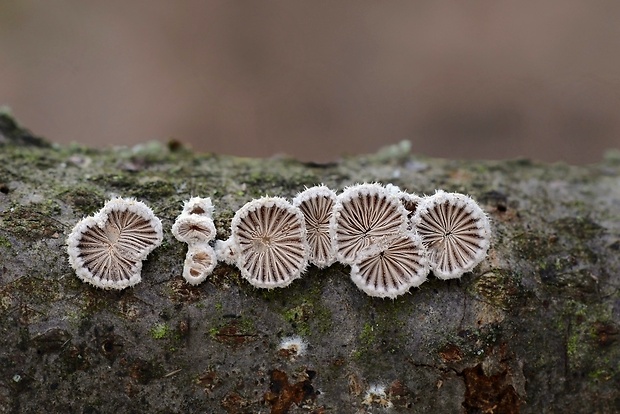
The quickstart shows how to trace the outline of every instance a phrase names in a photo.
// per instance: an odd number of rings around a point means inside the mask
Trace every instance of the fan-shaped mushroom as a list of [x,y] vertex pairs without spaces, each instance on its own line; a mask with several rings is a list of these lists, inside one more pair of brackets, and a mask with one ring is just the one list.
[[293,205],[299,208],[304,216],[307,234],[307,241],[310,247],[309,256],[309,262],[320,268],[326,267],[332,264],[335,260],[335,247],[330,232],[330,223],[333,213],[333,207],[336,201],[336,196],[335,192],[323,185],[308,188],[304,191],[298,194],[293,200]]
[[67,240],[69,261],[80,279],[95,286],[106,289],[122,289],[140,283],[142,262],[151,251],[162,242],[162,229],[161,222],[145,204],[134,199],[115,198],[109,201],[96,215],[84,218],[76,224]]
[[430,266],[437,278],[446,279],[456,278],[473,269],[486,255],[490,242],[491,231],[489,221],[486,215],[473,199],[460,193],[449,193],[439,190],[434,195],[425,199],[412,220],[414,227],[420,236],[429,253]]
[[351,265],[351,278],[358,287],[370,296],[394,298],[405,293],[412,287],[419,286],[424,282],[429,271],[428,261],[426,257],[426,251],[420,238],[413,233],[399,235],[388,242],[370,246],[361,252],[358,259]]
[[338,197],[334,209],[334,214],[330,225],[333,237],[335,241],[337,258],[341,263],[350,264],[355,262],[359,252],[373,243],[380,243],[407,231],[407,212],[395,194],[378,184],[360,184],[346,188]]
[[234,242],[234,249],[237,250],[236,263],[240,270],[243,277],[256,287],[267,288],[284,287],[300,276],[307,266],[308,262],[308,246],[306,240],[306,231],[303,215],[299,209],[293,206],[283,198],[275,197],[264,197],[249,202],[236,212],[231,224],[231,236]]

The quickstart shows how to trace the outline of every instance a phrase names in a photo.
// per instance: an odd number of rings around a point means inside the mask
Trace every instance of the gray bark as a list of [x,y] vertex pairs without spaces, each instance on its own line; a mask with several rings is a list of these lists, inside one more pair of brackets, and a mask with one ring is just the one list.
[[[8,115],[1,115],[0,130],[0,412],[69,412],[350,413],[383,412],[381,405],[392,405],[391,412],[504,413],[584,412],[610,413],[620,411],[620,294],[620,159],[612,154],[599,164],[582,167],[526,161],[451,161],[410,155],[405,145],[390,147],[374,155],[348,158],[331,165],[303,164],[287,158],[262,160],[194,153],[176,143],[109,150],[54,146],[20,128]],[[337,264],[325,270],[312,269],[288,288],[265,291],[251,287],[232,266],[219,265],[208,281],[197,287],[188,286],[181,277],[186,246],[174,239],[169,230],[185,199],[197,195],[213,198],[218,238],[228,237],[231,216],[247,201],[267,193],[290,198],[305,187],[321,182],[336,190],[361,181],[390,183],[420,194],[430,194],[437,188],[471,194],[491,216],[494,237],[489,255],[474,271],[448,283],[434,278],[394,301],[367,297],[348,279],[348,268]],[[68,264],[64,239],[79,218],[94,213],[113,195],[136,197],[150,205],[165,227],[164,243],[145,260],[141,284],[121,292],[100,290],[79,281]],[[298,335],[308,342],[307,354],[294,358],[277,350],[282,337]],[[371,401],[365,397],[370,386],[385,385],[386,399]]]

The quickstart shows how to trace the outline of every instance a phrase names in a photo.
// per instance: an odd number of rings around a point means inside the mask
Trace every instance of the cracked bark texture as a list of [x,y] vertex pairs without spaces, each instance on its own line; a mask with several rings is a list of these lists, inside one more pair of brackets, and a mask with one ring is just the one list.
[[[286,158],[263,160],[194,153],[176,143],[99,151],[79,146],[56,147],[20,128],[9,115],[0,115],[0,412],[67,412],[352,413],[389,412],[486,413],[608,413],[620,411],[620,157],[611,153],[599,164],[580,167],[527,161],[465,161],[432,159],[409,154],[406,145],[389,147],[374,155],[347,158],[330,165],[305,164]],[[393,301],[367,297],[349,279],[347,266],[335,265],[323,270],[313,269],[286,289],[257,290],[240,278],[238,269],[220,264],[206,283],[193,288],[181,278],[186,245],[175,240],[169,230],[185,199],[198,195],[213,198],[218,238],[227,238],[232,214],[247,201],[267,193],[291,198],[305,187],[321,182],[336,190],[363,181],[390,183],[420,194],[430,194],[437,188],[471,194],[491,217],[494,236],[488,258],[460,280],[442,281],[432,277],[419,288]],[[79,281],[68,264],[64,241],[75,223],[83,216],[94,213],[113,195],[138,198],[150,205],[164,224],[164,243],[145,260],[141,284],[121,292],[100,290]],[[282,337],[298,335],[308,342],[308,353],[297,357],[277,350]],[[385,386],[385,395],[367,396],[372,385]]]

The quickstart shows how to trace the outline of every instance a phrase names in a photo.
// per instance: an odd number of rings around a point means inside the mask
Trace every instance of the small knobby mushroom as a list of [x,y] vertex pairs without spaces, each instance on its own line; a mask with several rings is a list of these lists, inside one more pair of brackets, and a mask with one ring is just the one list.
[[396,196],[401,202],[403,206],[407,211],[408,218],[411,218],[415,213],[418,207],[423,199],[418,195],[401,190],[399,187],[392,184],[386,184],[386,189]]
[[230,265],[235,265],[236,263],[238,252],[238,247],[232,237],[226,240],[216,240],[215,246],[215,250],[216,256],[218,261],[222,261]]
[[386,242],[370,246],[362,251],[357,259],[351,266],[351,279],[362,291],[371,296],[386,298],[394,298],[405,293],[412,287],[416,287],[425,282],[429,269],[426,251],[419,236],[411,233],[399,235]]
[[216,230],[213,220],[209,217],[183,213],[177,217],[172,227],[172,232],[176,239],[189,244],[209,242],[215,238]]
[[294,279],[299,278],[308,265],[308,246],[306,240],[306,231],[303,215],[300,210],[281,197],[264,197],[249,202],[236,212],[231,224],[231,237],[233,241],[232,251],[236,251],[236,265],[241,271],[242,276],[256,287],[265,288],[285,287],[291,283]]
[[362,404],[369,406],[376,404],[385,409],[392,408],[394,404],[390,401],[388,393],[386,391],[386,387],[380,384],[376,384],[370,386],[362,402]]
[[203,282],[213,271],[217,263],[217,259],[214,249],[207,243],[197,243],[189,245],[189,246],[184,265],[183,276],[188,283],[192,285],[197,285]]
[[427,249],[429,254],[430,266],[436,276],[441,279],[457,278],[471,270],[484,259],[490,244],[491,229],[488,218],[474,200],[467,196],[459,193],[448,193],[438,189],[435,195],[426,198],[412,219],[412,223]]
[[182,212],[177,218],[172,227],[172,232],[176,239],[180,241],[188,244],[188,250],[184,264],[183,275],[187,282],[193,285],[197,285],[201,283],[211,274],[217,263],[216,253],[208,243],[215,238],[216,233],[216,229],[212,218],[213,208],[210,198],[193,197],[184,203],[184,207]]
[[304,216],[307,235],[307,241],[310,247],[309,256],[309,261],[318,267],[323,268],[331,265],[335,260],[335,247],[330,232],[330,223],[333,213],[333,207],[336,201],[336,196],[335,192],[323,185],[308,188],[304,191],[298,194],[293,200],[293,205],[299,208]]
[[279,354],[288,358],[289,359],[294,361],[296,357],[304,355],[307,349],[307,343],[301,337],[296,335],[296,336],[287,337],[283,338],[279,346],[278,351]]
[[379,184],[359,184],[347,188],[338,196],[330,226],[332,237],[335,241],[337,258],[341,263],[352,264],[356,261],[358,253],[370,245],[382,242],[407,231],[407,212],[396,195],[392,192]]
[[115,198],[107,202],[97,214],[84,218],[76,224],[67,239],[69,262],[80,279],[97,287],[108,289],[122,289],[140,283],[142,262],[152,250],[162,243],[162,224],[147,205],[134,199]]
[[212,202],[210,198],[193,197],[184,202],[183,213],[189,215],[196,215],[203,216],[211,218],[213,213],[213,207]]

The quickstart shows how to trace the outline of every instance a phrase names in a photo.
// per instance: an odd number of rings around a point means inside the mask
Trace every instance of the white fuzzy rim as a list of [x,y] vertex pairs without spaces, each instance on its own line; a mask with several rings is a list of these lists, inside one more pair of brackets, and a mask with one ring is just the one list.
[[379,243],[371,246],[360,253],[356,262],[351,265],[351,278],[358,288],[371,296],[385,298],[394,298],[407,292],[412,287],[416,287],[424,283],[429,272],[429,268],[426,251],[419,236],[410,233],[397,236],[383,243]]
[[301,210],[304,217],[307,233],[307,241],[310,247],[309,256],[309,261],[320,269],[329,266],[334,263],[336,259],[335,246],[334,241],[330,232],[330,224],[333,213],[333,207],[336,203],[337,197],[334,191],[323,185],[308,188],[296,196],[293,200],[293,205]]
[[235,242],[232,237],[226,240],[216,240],[215,245],[215,250],[216,256],[218,261],[222,261],[230,265],[236,265],[237,256],[238,254],[239,248]]
[[183,211],[184,214],[192,215],[196,215],[208,217],[212,217],[213,212],[214,208],[212,202],[210,198],[193,197],[188,200],[184,202]]
[[396,196],[401,202],[407,211],[410,218],[416,211],[423,199],[416,194],[407,192],[402,190],[397,186],[392,184],[386,184],[385,187],[388,191]]
[[[143,203],[131,198],[116,198],[108,201],[105,205],[97,214],[83,219],[76,224],[67,239],[67,249],[70,264],[80,279],[97,287],[105,289],[122,289],[133,286],[141,281],[141,274],[142,262],[152,250],[161,244],[162,238],[162,228],[161,221],[155,216],[150,208]],[[111,251],[116,254],[104,254]],[[132,213],[129,216],[122,213]],[[126,226],[122,230],[119,226]]]
[[190,244],[208,242],[214,239],[216,235],[216,229],[213,221],[209,216],[182,213],[182,214],[178,216],[172,227],[172,232],[177,240]]
[[404,234],[407,230],[407,212],[396,195],[391,191],[378,184],[359,184],[347,188],[338,196],[330,226],[330,231],[335,242],[337,260],[345,264],[353,264],[356,260],[358,253],[370,245],[399,234]]
[[448,193],[438,189],[435,195],[425,198],[412,220],[413,225],[428,250],[431,269],[436,276],[441,279],[449,279],[461,277],[465,273],[470,271],[485,258],[490,244],[491,230],[488,217],[473,199],[460,193]]
[[409,217],[412,217],[416,212],[420,206],[423,201],[423,198],[413,193],[401,192],[399,195],[399,199],[407,211]]
[[236,264],[241,271],[243,277],[256,287],[268,289],[287,286],[295,279],[299,278],[308,265],[308,254],[309,249],[306,240],[306,231],[303,215],[300,210],[281,197],[264,197],[249,202],[236,212],[231,224],[231,237],[233,241],[233,246],[237,247]]
[[362,402],[362,404],[369,406],[376,404],[380,406],[385,409],[392,408],[393,404],[390,400],[386,392],[385,386],[379,384],[375,384],[370,386]]
[[287,351],[289,354],[291,359],[301,356],[305,354],[307,350],[307,343],[300,336],[294,335],[296,336],[286,337],[282,338],[279,348],[280,351]]
[[208,243],[197,243],[189,246],[184,264],[183,277],[190,285],[197,285],[203,282],[213,271],[217,264],[217,258],[214,250]]

